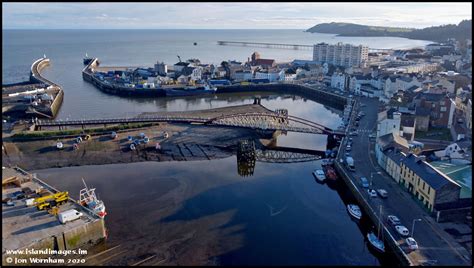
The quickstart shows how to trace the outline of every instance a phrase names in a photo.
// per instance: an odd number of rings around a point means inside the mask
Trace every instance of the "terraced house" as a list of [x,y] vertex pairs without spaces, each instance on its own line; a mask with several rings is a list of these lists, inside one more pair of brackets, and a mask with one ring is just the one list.
[[410,154],[406,155],[395,151],[386,151],[387,159],[385,169],[387,173],[415,197],[425,208],[431,212],[435,211],[437,206],[443,204],[454,203],[458,201],[460,197],[461,186],[450,178],[440,172],[420,157]]

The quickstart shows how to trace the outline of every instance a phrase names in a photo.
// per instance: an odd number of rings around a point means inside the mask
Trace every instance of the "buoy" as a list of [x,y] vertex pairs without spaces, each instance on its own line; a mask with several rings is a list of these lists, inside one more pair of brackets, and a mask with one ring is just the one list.
[[197,44],[197,42],[194,42],[195,47]]

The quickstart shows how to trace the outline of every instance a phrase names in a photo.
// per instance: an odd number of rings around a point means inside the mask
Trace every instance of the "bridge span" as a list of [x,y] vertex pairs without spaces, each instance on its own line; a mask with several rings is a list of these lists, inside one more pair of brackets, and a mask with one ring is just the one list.
[[103,125],[137,123],[155,123],[164,122],[177,123],[200,124],[214,126],[241,127],[262,130],[308,133],[344,136],[344,132],[331,129],[315,122],[289,115],[287,109],[280,109],[273,111],[259,104],[251,104],[245,105],[235,106],[206,110],[179,112],[146,113],[136,117],[76,120],[36,120],[34,128],[40,130],[46,127],[56,127],[60,128],[70,126],[80,126],[83,128],[88,125]]

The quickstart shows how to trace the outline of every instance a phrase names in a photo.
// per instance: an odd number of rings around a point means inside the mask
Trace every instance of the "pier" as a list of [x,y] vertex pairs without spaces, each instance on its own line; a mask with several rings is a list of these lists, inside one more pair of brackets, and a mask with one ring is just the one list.
[[[313,49],[313,45],[292,44],[270,43],[259,42],[237,41],[217,41],[218,46],[219,45],[224,45],[245,46],[255,47],[270,48],[284,49],[301,50],[311,50]],[[369,52],[390,52],[394,50],[392,49],[391,49],[369,48]]]

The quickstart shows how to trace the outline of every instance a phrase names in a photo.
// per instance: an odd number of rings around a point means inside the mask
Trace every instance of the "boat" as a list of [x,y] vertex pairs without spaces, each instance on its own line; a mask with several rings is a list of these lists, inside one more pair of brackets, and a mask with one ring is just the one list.
[[329,165],[327,165],[323,168],[325,168],[325,173],[326,177],[332,180],[337,180],[337,174],[334,168]]
[[88,65],[93,59],[93,58],[88,57],[87,52],[85,58],[83,58],[83,63],[84,65]]
[[326,177],[323,170],[319,169],[318,169],[314,171],[313,170],[313,175],[319,182],[323,182],[326,178]]
[[58,149],[63,149],[64,147],[63,143],[59,141],[56,143],[57,150]]
[[196,87],[174,88],[166,88],[164,89],[166,96],[191,96],[205,94],[212,94],[216,92],[217,88],[215,87],[210,87],[209,85],[205,85],[205,86]]
[[355,218],[359,220],[361,219],[362,215],[362,213],[359,207],[360,206],[358,206],[354,204],[349,204],[348,206],[347,204],[347,209],[350,215]]
[[324,158],[326,159],[322,159],[321,165],[323,166],[332,165],[334,164],[334,159],[330,158]]
[[370,244],[371,245],[377,250],[382,253],[385,252],[385,249],[383,241],[378,238],[374,233],[375,232],[370,232],[367,234],[367,238]]
[[372,231],[367,234],[367,238],[370,244],[371,245],[378,251],[384,254],[385,250],[383,239],[380,239],[380,228],[381,222],[380,220],[382,216],[382,207],[380,204],[379,221],[377,229],[378,230],[377,235]]
[[85,188],[81,189],[80,192],[80,196],[79,203],[83,206],[90,209],[100,217],[103,218],[106,216],[105,206],[103,201],[99,200],[96,196],[95,192],[95,188],[93,188],[89,189],[86,184],[84,180],[82,178]]

